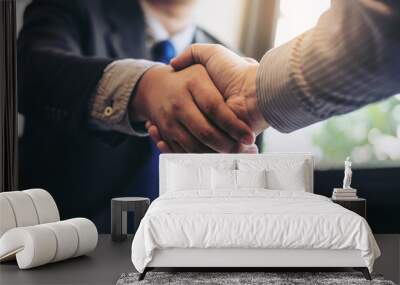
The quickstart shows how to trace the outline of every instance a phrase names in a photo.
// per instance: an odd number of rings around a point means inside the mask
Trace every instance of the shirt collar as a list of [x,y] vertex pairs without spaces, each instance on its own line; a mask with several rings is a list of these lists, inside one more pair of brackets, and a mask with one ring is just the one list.
[[158,42],[165,40],[169,40],[173,45],[175,49],[177,55],[184,51],[193,41],[196,31],[196,27],[194,23],[192,23],[183,30],[177,33],[171,37],[160,21],[156,18],[152,12],[150,7],[143,1],[140,1],[142,9],[144,14],[144,18],[146,23],[146,45],[149,49]]

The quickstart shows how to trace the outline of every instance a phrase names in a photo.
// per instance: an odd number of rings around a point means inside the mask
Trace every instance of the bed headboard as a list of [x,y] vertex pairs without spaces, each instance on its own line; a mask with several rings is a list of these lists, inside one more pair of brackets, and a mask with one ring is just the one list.
[[308,153],[267,153],[263,154],[161,154],[159,162],[159,193],[160,195],[166,192],[168,163],[176,161],[176,162],[189,161],[194,163],[198,162],[201,163],[205,161],[211,165],[215,164],[219,161],[231,161],[237,165],[236,162],[241,159],[246,160],[264,161],[274,162],[272,161],[286,162],[290,163],[294,161],[299,162],[304,162],[304,172],[305,188],[306,192],[313,193],[313,182],[314,162],[312,154]]

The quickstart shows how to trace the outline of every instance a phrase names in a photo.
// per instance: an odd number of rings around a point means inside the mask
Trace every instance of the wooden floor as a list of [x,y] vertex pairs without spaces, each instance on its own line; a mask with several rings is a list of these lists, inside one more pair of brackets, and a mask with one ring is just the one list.
[[0,285],[29,284],[36,285],[51,284],[115,284],[121,275],[123,273],[135,271],[130,258],[132,237],[129,237],[125,242],[117,243],[111,241],[110,235],[100,235],[98,245],[95,251],[91,253],[87,256],[83,256],[27,270],[19,270],[16,261],[0,264]]

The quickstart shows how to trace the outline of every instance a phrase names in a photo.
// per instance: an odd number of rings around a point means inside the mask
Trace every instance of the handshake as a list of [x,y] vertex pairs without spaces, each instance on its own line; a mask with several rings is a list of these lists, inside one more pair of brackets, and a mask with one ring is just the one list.
[[179,56],[171,61],[171,66],[163,65],[156,65],[145,72],[136,87],[136,95],[130,103],[130,116],[133,121],[147,121],[146,127],[151,137],[161,152],[198,153],[220,152],[224,153],[241,152],[253,153],[258,152],[255,142],[255,136],[268,127],[258,106],[256,91],[256,75],[259,64],[255,60],[241,57],[220,45],[194,44]]

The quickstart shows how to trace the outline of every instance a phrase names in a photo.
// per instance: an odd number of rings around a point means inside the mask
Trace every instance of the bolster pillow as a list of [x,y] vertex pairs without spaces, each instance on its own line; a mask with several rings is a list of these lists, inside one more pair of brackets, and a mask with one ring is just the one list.
[[98,235],[96,227],[90,220],[83,218],[76,218],[63,221],[10,229],[0,238],[0,261],[10,260],[16,257],[18,265],[20,269],[26,269],[86,254],[95,249],[98,239]]

